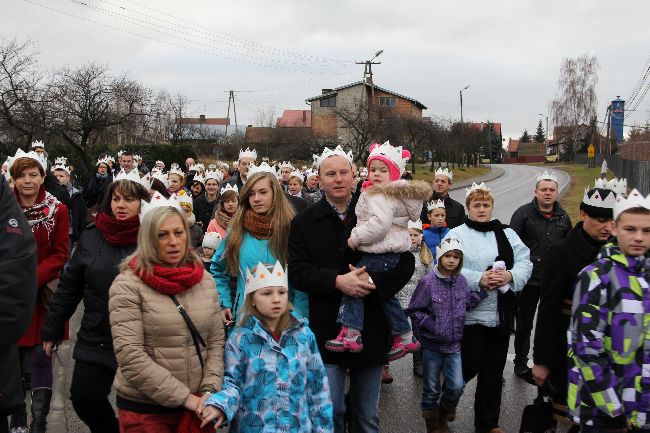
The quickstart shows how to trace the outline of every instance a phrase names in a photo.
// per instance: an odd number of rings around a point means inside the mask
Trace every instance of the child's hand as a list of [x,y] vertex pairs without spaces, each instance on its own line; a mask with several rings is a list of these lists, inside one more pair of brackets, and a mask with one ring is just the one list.
[[215,430],[219,428],[223,422],[225,418],[225,414],[219,409],[213,406],[205,406],[201,414],[202,421],[201,428],[202,428],[206,425],[213,420],[215,420]]
[[356,250],[356,246],[353,243],[350,237],[347,242],[348,247],[352,250]]

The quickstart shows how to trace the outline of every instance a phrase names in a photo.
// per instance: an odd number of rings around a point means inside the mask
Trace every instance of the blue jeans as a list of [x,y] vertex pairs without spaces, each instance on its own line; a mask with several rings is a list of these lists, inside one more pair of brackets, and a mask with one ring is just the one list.
[[[343,295],[341,301],[339,311],[337,318],[337,322],[345,326],[358,330],[363,330],[364,312],[364,305],[363,298],[354,298]],[[409,333],[411,328],[407,317],[396,298],[393,297],[383,302],[383,306],[386,318],[390,325],[392,336],[401,335]],[[375,254],[365,253],[356,266],[359,267],[366,266],[366,270],[372,272],[384,272],[389,271],[396,266],[400,258],[400,254],[396,253]]]
[[[381,366],[350,369],[350,399],[352,419],[351,428],[351,433],[379,433],[379,422],[378,409],[381,381]],[[345,387],[348,369],[346,367],[332,364],[325,364],[333,407],[334,433],[345,433],[344,416],[346,411],[345,396]]]
[[463,379],[461,357],[460,353],[443,354],[422,349],[423,375],[423,385],[421,407],[422,410],[432,410],[438,408],[438,402],[441,393],[440,376],[442,371],[444,378],[444,391],[442,395],[441,403],[450,408],[456,407],[462,394],[465,385]]

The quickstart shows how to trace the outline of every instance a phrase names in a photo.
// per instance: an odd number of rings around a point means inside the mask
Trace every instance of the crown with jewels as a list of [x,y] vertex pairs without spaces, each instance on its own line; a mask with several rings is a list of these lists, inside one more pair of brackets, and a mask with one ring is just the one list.
[[558,183],[558,179],[556,174],[554,173],[556,172],[550,172],[545,170],[545,171],[537,176],[537,182],[539,182],[543,180],[549,180]]
[[613,216],[615,221],[619,215],[627,210],[634,208],[642,208],[650,210],[650,194],[645,198],[637,189],[633,189],[626,197],[622,194],[618,195],[613,209]]
[[192,182],[198,182],[204,185],[205,187],[206,178],[197,173],[198,174],[195,174],[192,180]]
[[178,165],[175,167],[172,166],[168,172],[167,171],[167,175],[174,174],[184,177],[185,175],[185,173],[181,170],[179,166]]
[[625,178],[617,179],[619,178],[613,178],[606,182],[604,188],[614,191],[617,195],[622,194],[627,194],[627,179]]
[[388,140],[382,144],[375,143],[370,148],[369,159],[374,156],[382,156],[393,162],[400,170],[400,174],[404,172],[407,163],[411,155],[408,150],[403,150],[402,146],[392,146]]
[[270,173],[274,175],[274,176],[278,176],[274,168],[270,166],[265,162],[263,162],[258,166],[251,164],[249,167],[249,169],[247,177],[248,178],[252,177],[254,174],[264,172]]
[[206,182],[210,179],[216,180],[217,182],[221,182],[223,179],[223,175],[220,171],[216,170],[212,171],[211,169],[210,171],[206,171],[205,174],[204,178]]
[[67,165],[67,158],[63,156],[59,157],[58,156],[55,160],[54,165]]
[[230,191],[234,191],[237,195],[238,193],[238,186],[236,185],[226,184],[225,186],[221,188],[220,193],[220,195],[222,195],[226,192]]
[[477,184],[473,182],[471,187],[470,188],[466,188],[466,197],[470,195],[471,193],[475,191],[482,190],[487,192],[491,191],[489,187],[486,186],[485,182],[481,182],[480,184]]
[[458,239],[452,238],[444,238],[436,248],[436,260],[439,261],[442,256],[448,252],[454,250],[458,250],[462,253],[463,252],[461,243]]
[[342,147],[339,144],[335,149],[331,149],[326,146],[323,151],[320,155],[313,155],[314,163],[317,169],[318,169],[323,161],[329,157],[334,156],[341,156],[345,158],[349,161],[352,166],[353,162],[353,155],[351,151],[346,153]]
[[35,141],[33,141],[31,145],[31,148],[34,149],[39,147],[45,149],[45,145],[43,141],[37,140]]
[[[599,208],[609,209],[613,209],[615,202],[615,194],[611,190],[601,187],[597,186],[592,190],[586,188],[583,197],[582,203],[588,206]],[[605,190],[605,194],[601,194],[601,190]],[[594,192],[589,196],[590,191]]]
[[430,212],[435,209],[440,208],[445,208],[444,200],[438,199],[440,200],[434,200],[430,202],[427,203],[427,211]]
[[98,164],[103,164],[107,165],[108,168],[110,159],[107,157],[104,158],[100,159],[97,160],[96,166],[100,165]]
[[248,269],[246,273],[245,290],[245,296],[260,289],[268,287],[283,287],[288,288],[288,282],[287,273],[278,260],[270,271],[263,263],[259,262],[255,270],[254,276]]
[[7,162],[9,167],[7,169],[8,173],[16,159],[21,158],[28,158],[36,160],[40,164],[44,171],[48,170],[47,169],[47,162],[44,156],[43,157],[39,155],[34,151],[26,152],[19,148],[13,158],[8,158]]
[[290,161],[284,161],[278,165],[280,169],[284,168],[287,168],[293,171],[295,169],[291,163]]
[[422,231],[423,227],[422,226],[422,222],[419,218],[417,221],[408,221],[407,226],[408,229],[415,229],[421,231]]
[[243,158],[252,158],[254,162],[256,159],[257,161],[257,151],[254,149],[245,148],[247,149],[245,150],[240,149],[239,156],[239,161]]
[[183,205],[187,206],[191,209],[193,209],[193,200],[191,195],[187,193],[186,192],[186,191],[182,189],[177,192],[172,194],[173,195],[169,198],[177,201],[179,205]]
[[149,190],[151,189],[152,177],[149,173],[141,178],[139,175],[137,170],[133,170],[128,173],[122,170],[114,177],[114,181],[124,180],[128,180],[142,185],[145,189]]
[[155,192],[151,198],[150,202],[142,201],[140,208],[140,221],[142,221],[146,214],[153,210],[157,208],[164,207],[171,207],[178,210],[181,214],[183,213],[182,209],[179,204],[176,200],[172,198],[168,199],[158,192]]
[[441,175],[446,176],[451,182],[453,179],[453,172],[449,170],[446,168],[443,170],[440,166],[435,172],[435,176]]

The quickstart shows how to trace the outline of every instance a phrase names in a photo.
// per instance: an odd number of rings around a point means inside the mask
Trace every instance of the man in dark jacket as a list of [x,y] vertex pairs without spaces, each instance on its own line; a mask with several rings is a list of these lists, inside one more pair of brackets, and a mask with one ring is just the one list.
[[[452,185],[453,173],[446,168],[443,171],[440,167],[435,173],[435,177],[432,184],[433,193],[429,201],[438,200],[444,200],[446,215],[446,224],[450,229],[462,225],[465,219],[465,210],[462,204],[454,200],[448,195]],[[427,203],[424,203],[421,214],[421,220],[424,224],[429,222],[428,216]]]
[[237,186],[241,192],[244,182],[246,181],[250,165],[255,163],[257,157],[257,153],[255,149],[251,150],[248,148],[245,150],[240,150],[238,162],[238,171],[234,173],[228,183],[233,186]]
[[67,190],[69,197],[68,207],[70,215],[70,249],[78,242],[88,222],[88,212],[83,194],[83,192],[72,185],[70,173],[68,167],[64,166],[54,166],[54,175],[62,186]]
[[528,355],[530,348],[530,335],[533,328],[533,322],[538,302],[542,282],[541,277],[544,264],[544,258],[550,247],[566,237],[572,226],[569,215],[557,202],[558,192],[557,175],[546,171],[537,178],[535,190],[535,196],[530,203],[523,205],[514,212],[511,219],[510,226],[519,236],[524,243],[530,250],[530,259],[533,264],[533,271],[527,284],[518,295],[519,308],[518,312],[514,345],[515,346],[514,371],[517,376],[526,379],[530,376],[528,365]]
[[580,222],[568,233],[567,237],[551,247],[544,259],[539,308],[537,317],[533,356],[534,365],[532,371],[533,378],[538,385],[543,386],[548,379],[551,386],[546,387],[552,393],[554,417],[566,426],[569,422],[567,418],[567,336],[571,312],[571,307],[577,276],[580,270],[595,260],[600,249],[611,236],[614,199],[614,193],[609,190],[594,188],[586,193],[580,206]]
[[[360,259],[360,253],[347,248],[347,241],[356,223],[355,208],[358,195],[351,196],[353,177],[350,157],[337,149],[338,153],[321,159],[320,169],[321,183],[325,196],[293,219],[290,232],[288,265],[290,282],[293,286],[309,295],[310,327],[314,331],[319,349],[327,370],[334,409],[335,433],[344,433],[345,400],[344,395],[347,371],[350,375],[350,399],[352,418],[352,431],[365,432],[378,432],[378,407],[381,371],[391,344],[389,325],[384,315],[382,301],[392,296],[406,284],[413,272],[415,263],[411,252],[403,253],[397,266],[387,275],[378,276],[373,273],[377,286],[370,282],[368,273],[363,268],[355,269],[352,265]],[[341,327],[336,321],[342,294],[364,298],[363,351],[355,354],[331,352],[325,349],[325,341],[336,337]]]
[[37,257],[36,244],[30,227],[24,215],[4,177],[0,175],[0,330],[0,401],[0,431],[7,431],[7,417],[25,398],[25,390],[21,381],[20,365],[17,342],[29,326],[36,301],[37,289]]

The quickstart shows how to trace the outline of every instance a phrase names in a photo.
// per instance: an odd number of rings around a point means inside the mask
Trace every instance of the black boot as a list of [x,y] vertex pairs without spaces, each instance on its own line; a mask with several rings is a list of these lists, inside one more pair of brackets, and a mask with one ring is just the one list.
[[413,353],[413,374],[418,377],[422,378],[423,376],[422,354],[422,349],[420,349],[414,352]]
[[33,433],[46,433],[47,417],[49,413],[52,394],[52,390],[49,388],[38,388],[33,390],[32,391],[32,401],[31,405],[32,419],[30,430]]

